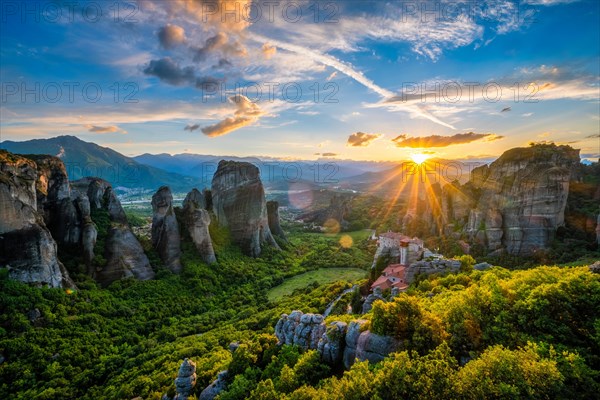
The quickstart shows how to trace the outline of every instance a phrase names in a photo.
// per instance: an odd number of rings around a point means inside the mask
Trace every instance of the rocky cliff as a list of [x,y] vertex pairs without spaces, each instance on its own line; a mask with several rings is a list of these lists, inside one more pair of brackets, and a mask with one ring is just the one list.
[[275,334],[281,344],[296,345],[305,349],[316,349],[320,354],[322,360],[332,365],[343,363],[345,368],[349,369],[356,360],[362,361],[367,360],[373,363],[381,361],[388,355],[400,348],[400,343],[392,337],[374,334],[367,329],[368,324],[366,320],[355,320],[348,324],[338,321],[330,322],[329,327],[325,325],[323,316],[319,314],[304,314],[300,311],[296,310],[288,315],[283,313],[275,328]]
[[494,162],[474,169],[468,182],[462,185],[457,182],[446,184],[430,203],[441,204],[441,214],[436,222],[436,215],[427,215],[430,221],[441,225],[435,230],[449,234],[461,232],[473,243],[478,243],[494,254],[505,252],[515,255],[529,255],[540,249],[547,247],[554,237],[558,227],[565,224],[565,209],[569,192],[569,183],[573,172],[579,163],[579,151],[567,146],[559,146],[552,144],[539,144],[524,148],[515,148],[507,151]]
[[305,222],[319,224],[317,225],[324,226],[335,225],[337,230],[341,229],[343,230],[348,228],[349,224],[347,220],[349,214],[351,210],[351,203],[352,197],[347,195],[339,194],[334,194],[330,199],[330,203],[328,207],[324,209],[321,209],[309,212],[299,216],[299,218]]
[[38,203],[37,186],[40,175],[37,164],[32,160],[0,150],[0,266],[8,268],[10,278],[31,284],[52,287],[75,287],[66,270],[57,257],[57,245],[50,232],[46,227],[43,216],[38,211]]
[[163,185],[152,197],[153,218],[152,225],[152,242],[166,266],[174,272],[179,273],[182,267],[180,259],[181,249],[179,227],[172,203],[173,199],[170,189]]
[[[102,285],[106,286],[116,280],[129,277],[141,280],[146,280],[154,278],[154,272],[146,255],[141,245],[133,233],[128,223],[126,215],[110,183],[98,178],[84,178],[71,183],[72,193],[78,192],[78,198],[87,198],[91,214],[106,214],[108,221],[102,221],[108,225],[101,230],[106,231],[102,241],[104,248],[97,248],[93,245],[97,238],[95,232],[83,230],[81,244],[86,259],[94,256],[93,248],[106,260],[104,264],[91,263],[88,271],[91,276]],[[82,209],[87,206],[84,201]]]
[[211,222],[210,215],[206,208],[207,203],[205,194],[201,193],[196,189],[192,189],[187,195],[183,202],[183,213],[184,219],[183,223],[188,233],[198,252],[204,261],[209,264],[216,262],[216,258],[212,242],[209,231],[209,226]]
[[212,181],[212,202],[213,210],[219,225],[229,228],[233,241],[239,245],[245,254],[254,257],[260,255],[262,247],[265,243],[279,248],[273,237],[269,227],[264,189],[260,178],[258,168],[250,163],[221,160]]

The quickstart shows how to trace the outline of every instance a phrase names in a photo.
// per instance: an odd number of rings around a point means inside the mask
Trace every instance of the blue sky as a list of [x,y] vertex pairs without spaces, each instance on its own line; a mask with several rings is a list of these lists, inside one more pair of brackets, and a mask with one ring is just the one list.
[[[596,1],[532,0],[519,2],[506,0],[459,2],[282,1],[270,7],[266,1],[150,0],[129,2],[79,2],[75,9],[66,2],[34,2],[8,1],[1,3],[1,140],[23,140],[69,134],[116,149],[125,154],[190,152],[223,155],[254,155],[310,159],[326,155],[347,159],[374,160],[401,160],[418,151],[446,158],[482,158],[500,155],[504,150],[541,140],[572,144],[587,158],[597,158],[600,151],[600,3]],[[520,91],[515,99],[515,83]]]

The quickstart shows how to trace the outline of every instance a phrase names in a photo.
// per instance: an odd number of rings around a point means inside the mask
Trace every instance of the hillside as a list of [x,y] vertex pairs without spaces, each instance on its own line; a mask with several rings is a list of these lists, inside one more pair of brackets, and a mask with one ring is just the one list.
[[93,176],[106,180],[116,187],[132,189],[147,189],[154,190],[163,185],[168,185],[174,190],[188,190],[192,187],[202,188],[206,186],[200,179],[166,171],[158,168],[142,164],[133,159],[106,147],[100,146],[94,143],[84,141],[72,136],[61,136],[48,139],[37,139],[19,142],[11,141],[4,141],[0,143],[1,148],[17,154],[47,154],[56,156],[62,159],[65,164],[70,180],[76,180],[84,177]]

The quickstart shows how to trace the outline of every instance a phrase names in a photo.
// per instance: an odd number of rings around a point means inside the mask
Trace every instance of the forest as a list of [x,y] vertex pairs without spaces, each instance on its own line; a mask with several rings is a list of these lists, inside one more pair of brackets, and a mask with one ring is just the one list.
[[[189,358],[197,364],[196,396],[223,370],[228,370],[228,386],[219,399],[344,399],[447,398],[451,399],[512,398],[598,398],[600,362],[600,275],[592,273],[587,266],[543,266],[522,270],[495,267],[486,271],[472,271],[470,260],[459,274],[422,276],[405,292],[388,303],[376,302],[368,315],[346,315],[346,303],[360,301],[359,293],[344,295],[325,322],[366,318],[370,331],[402,340],[403,348],[380,363],[357,362],[348,372],[325,364],[314,350],[305,351],[295,346],[278,346],[273,328],[280,315],[296,309],[321,314],[329,303],[354,282],[322,283],[315,281],[274,302],[269,300],[268,291],[293,276],[317,268],[350,267],[369,269],[374,248],[365,237],[348,246],[338,236],[291,231],[290,241],[281,252],[267,250],[257,259],[248,258],[229,242],[226,232],[211,228],[219,260],[217,265],[209,266],[198,260],[189,243],[184,242],[182,275],[171,274],[147,248],[158,272],[156,281],[119,280],[103,290],[83,274],[76,275],[79,290],[33,288],[0,276],[2,319],[0,323],[0,394],[1,398],[35,399],[155,399],[176,394],[173,382],[182,359]],[[240,345],[232,354],[228,346],[234,341]]]

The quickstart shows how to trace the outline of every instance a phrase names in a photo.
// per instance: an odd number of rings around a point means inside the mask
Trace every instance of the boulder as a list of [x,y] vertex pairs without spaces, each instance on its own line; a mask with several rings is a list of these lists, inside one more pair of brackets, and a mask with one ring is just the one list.
[[182,269],[180,258],[181,253],[179,228],[177,220],[172,204],[172,195],[169,187],[163,186],[152,197],[153,218],[152,225],[152,242],[166,266],[174,272],[178,273]]
[[486,262],[481,262],[483,263],[478,263],[473,266],[473,269],[481,271],[484,271],[492,267],[492,264],[490,264]]
[[258,168],[250,163],[221,160],[212,181],[212,205],[218,224],[224,227],[228,227],[233,241],[240,246],[244,254],[254,257],[259,256],[263,245],[268,244],[278,249],[280,249],[273,237],[269,227],[264,189],[260,177]]
[[400,348],[400,342],[391,336],[386,336],[378,335],[367,330],[367,331],[361,333],[357,341],[355,356],[357,360],[362,361],[367,360],[371,363],[378,363],[391,353]]
[[364,304],[363,302],[362,313],[364,314],[370,311],[372,308],[373,303],[377,300],[386,301],[383,296],[382,294],[382,290],[378,286],[373,289],[373,293],[369,294],[365,300]]
[[212,400],[216,398],[221,392],[225,390],[227,384],[228,370],[223,371],[219,372],[217,379],[208,386],[200,393],[199,400]]
[[187,400],[190,395],[191,395],[196,383],[196,366],[194,362],[186,358],[181,364],[177,378],[175,379],[176,393],[177,393],[173,400]]

